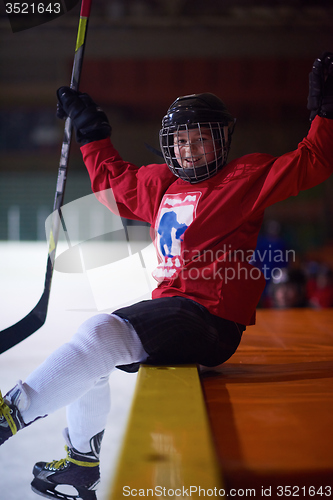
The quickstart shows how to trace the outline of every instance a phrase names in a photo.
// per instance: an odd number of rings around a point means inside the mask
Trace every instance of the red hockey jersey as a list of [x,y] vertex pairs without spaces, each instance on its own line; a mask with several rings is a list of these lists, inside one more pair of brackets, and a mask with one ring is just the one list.
[[154,274],[158,284],[151,297],[183,296],[194,300],[205,306],[212,314],[247,325],[255,323],[255,309],[265,285],[265,279],[258,269],[250,264],[263,218],[264,210],[271,205],[312,187],[326,180],[333,171],[333,120],[316,117],[306,138],[300,143],[295,151],[276,157],[266,154],[249,154],[230,162],[212,178],[196,184],[191,184],[174,176],[165,164],[153,164],[139,168],[123,160],[107,138],[81,147],[83,158],[91,179],[92,188],[95,193],[112,188],[120,215],[126,218],[148,222],[152,227],[159,264]]

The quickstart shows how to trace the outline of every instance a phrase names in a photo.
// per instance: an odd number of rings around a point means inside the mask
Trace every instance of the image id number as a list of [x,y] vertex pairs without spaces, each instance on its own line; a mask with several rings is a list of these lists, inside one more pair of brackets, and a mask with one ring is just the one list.
[[50,3],[46,4],[42,3],[23,3],[15,2],[13,3],[6,3],[5,6],[7,14],[59,14],[61,11],[61,3]]
[[332,493],[332,489],[331,486],[323,486],[317,487],[311,486],[307,487],[303,486],[304,487],[294,486],[277,486],[277,496],[282,497],[282,496],[289,497],[303,497],[307,496],[314,497],[330,497]]

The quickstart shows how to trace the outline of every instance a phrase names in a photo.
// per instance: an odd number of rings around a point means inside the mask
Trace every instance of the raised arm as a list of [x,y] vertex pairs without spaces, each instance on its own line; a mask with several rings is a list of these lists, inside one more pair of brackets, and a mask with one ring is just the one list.
[[154,164],[138,168],[137,166],[123,160],[110,142],[111,128],[107,117],[103,110],[95,103],[89,95],[74,91],[68,87],[61,87],[57,92],[59,101],[57,114],[61,119],[69,115],[72,119],[77,141],[81,146],[83,159],[89,173],[93,190],[99,200],[109,208],[123,217],[139,220],[151,223],[155,216],[161,199],[166,189],[176,179],[165,165]]

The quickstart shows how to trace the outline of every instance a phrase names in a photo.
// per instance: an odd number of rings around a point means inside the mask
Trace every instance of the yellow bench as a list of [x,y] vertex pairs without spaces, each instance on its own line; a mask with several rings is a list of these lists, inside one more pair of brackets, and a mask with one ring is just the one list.
[[195,365],[173,366],[154,366],[142,365],[139,370],[131,411],[117,469],[108,500],[118,500],[128,497],[190,498],[217,497],[223,487],[213,445],[197,368]]

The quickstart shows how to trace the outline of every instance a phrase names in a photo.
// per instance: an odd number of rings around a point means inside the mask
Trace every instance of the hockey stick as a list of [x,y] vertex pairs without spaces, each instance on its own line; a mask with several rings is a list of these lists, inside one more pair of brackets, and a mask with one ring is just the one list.
[[[49,241],[49,247],[45,277],[44,290],[38,303],[30,313],[17,323],[10,327],[0,332],[0,354],[19,343],[39,329],[45,323],[47,312],[54,266],[55,254],[58,241],[59,230],[62,217],[60,208],[63,204],[68,166],[69,154],[72,132],[72,126],[71,119],[67,118],[65,124],[64,133],[61,151],[53,212]],[[82,0],[78,30],[70,86],[73,90],[78,90],[79,82],[81,74],[86,37],[91,5],[91,0]]]

